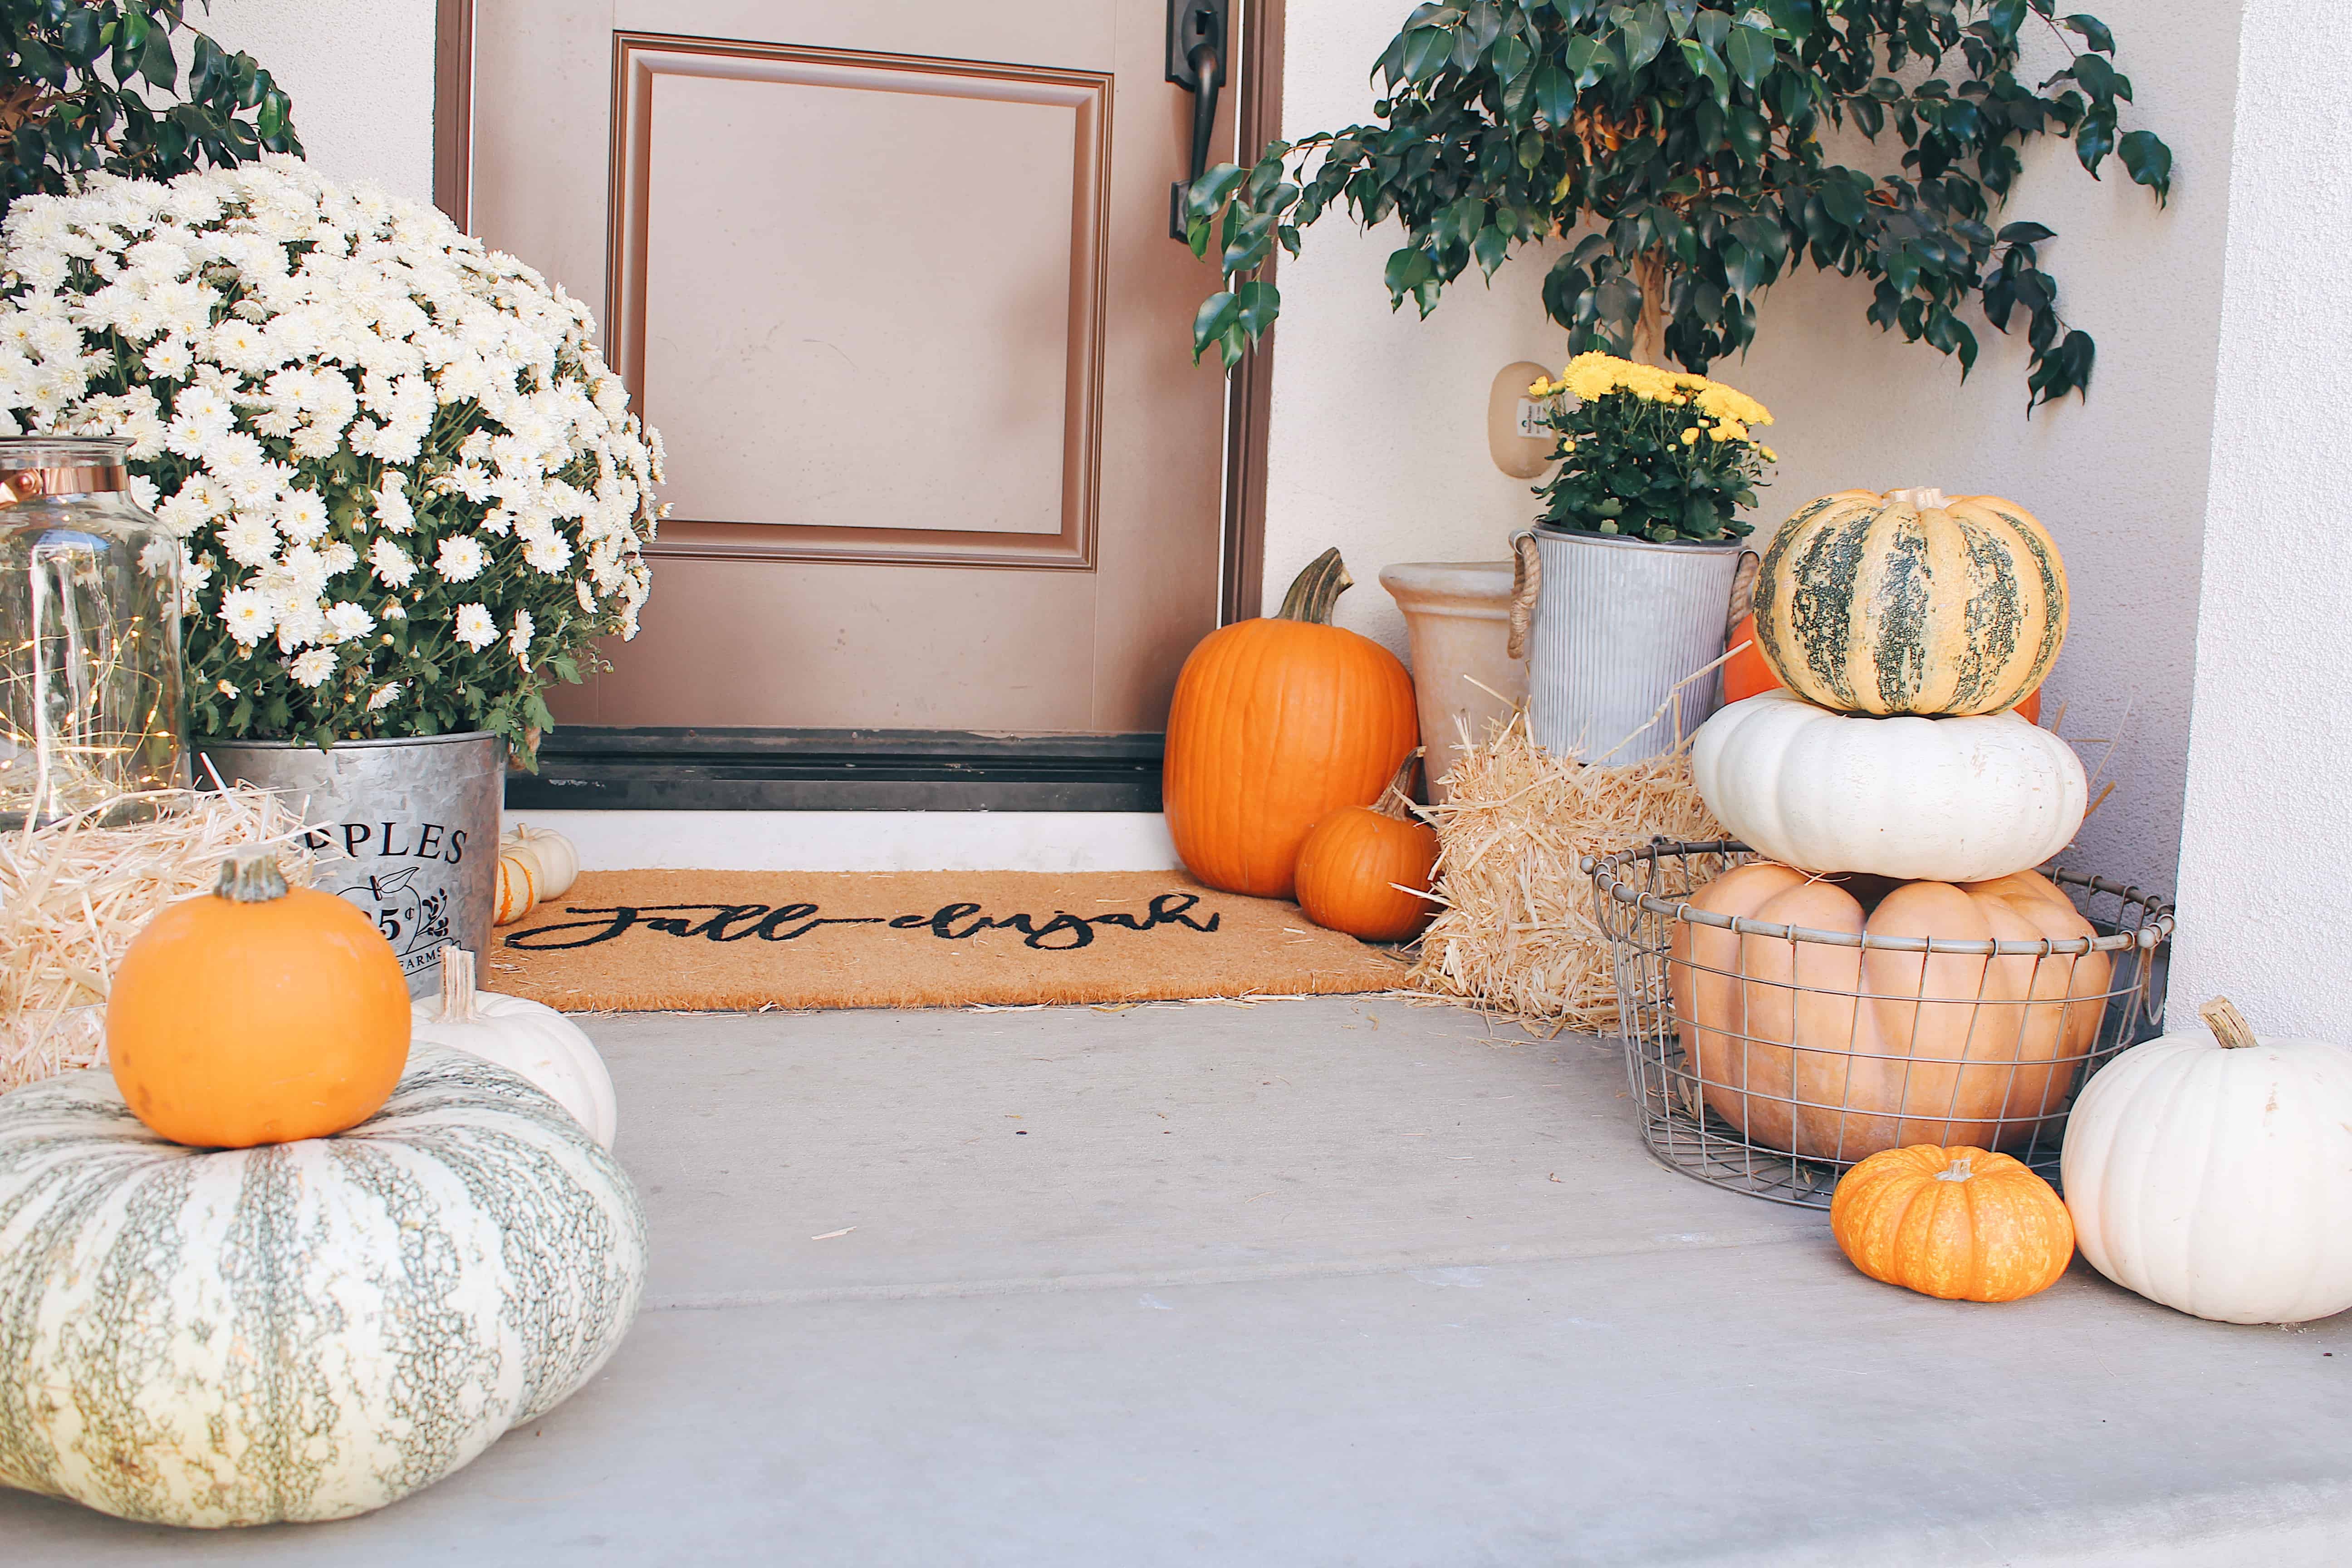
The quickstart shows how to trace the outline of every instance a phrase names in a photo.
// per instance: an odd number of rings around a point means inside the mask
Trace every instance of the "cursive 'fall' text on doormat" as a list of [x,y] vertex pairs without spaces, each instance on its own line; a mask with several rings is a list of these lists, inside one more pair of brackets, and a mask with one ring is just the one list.
[[672,870],[585,872],[565,894],[495,934],[485,989],[531,998],[565,1011],[751,1010],[764,1007],[903,1007],[1119,1002],[1384,990],[1401,983],[1404,966],[1383,952],[1313,925],[1295,905],[1217,892],[1173,873],[920,872],[873,874]]

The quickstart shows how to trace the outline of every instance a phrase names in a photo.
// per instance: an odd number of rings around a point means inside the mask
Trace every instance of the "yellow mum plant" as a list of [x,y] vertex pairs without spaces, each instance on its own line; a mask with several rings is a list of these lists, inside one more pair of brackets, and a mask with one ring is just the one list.
[[1767,407],[1738,389],[1694,374],[1673,372],[1596,352],[1577,355],[1556,381],[1546,376],[1529,386],[1529,395],[1551,401],[1548,422],[1560,437],[1555,455],[1562,466],[1536,493],[1546,500],[1542,521],[1559,527],[1661,542],[1734,540],[1753,531],[1736,512],[1756,503],[1755,489],[1776,455],[1754,437],[1753,430],[1773,422]]

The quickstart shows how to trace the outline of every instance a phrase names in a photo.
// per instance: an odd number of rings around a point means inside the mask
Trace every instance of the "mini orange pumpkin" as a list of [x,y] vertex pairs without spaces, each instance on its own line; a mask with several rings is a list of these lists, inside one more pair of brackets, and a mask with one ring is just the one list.
[[1417,742],[1418,723],[1412,679],[1395,656],[1369,638],[1329,624],[1333,605],[1351,582],[1336,548],[1317,558],[1293,583],[1276,616],[1236,622],[1213,632],[1193,649],[1179,675],[1168,723],[1162,804],[1177,852],[1192,875],[1213,888],[1259,897],[1292,897],[1299,848],[1314,826],[1338,807],[1370,805]]
[[1433,919],[1437,906],[1421,894],[1428,889],[1439,846],[1433,829],[1414,816],[1407,791],[1421,752],[1407,757],[1374,806],[1346,806],[1324,817],[1310,832],[1299,851],[1296,895],[1304,910],[1318,925],[1374,942],[1402,942],[1418,934]]
[[388,942],[355,906],[328,893],[288,887],[273,855],[250,852],[225,862],[214,894],[169,905],[140,931],[118,965],[107,1005],[105,1030],[110,1068],[126,1101],[142,1121],[164,1139],[201,1148],[240,1148],[331,1135],[363,1122],[385,1103],[404,1068],[410,1038],[410,1001],[402,968]]
[[1831,1215],[1833,1237],[1848,1258],[1867,1276],[1942,1299],[1995,1302],[2020,1299],[2045,1289],[2063,1274],[2072,1258],[2075,1238],[2069,1211],[2050,1184],[2011,1156],[1971,1147],[1924,1144],[1879,1152],[1851,1168],[1833,1194]]

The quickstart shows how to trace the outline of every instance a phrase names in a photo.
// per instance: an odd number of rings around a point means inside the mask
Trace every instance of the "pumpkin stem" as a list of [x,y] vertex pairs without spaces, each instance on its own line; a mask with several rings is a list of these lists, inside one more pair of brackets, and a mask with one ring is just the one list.
[[474,1017],[476,959],[472,951],[451,945],[442,949],[440,963],[441,985],[441,1022],[467,1022]]
[[1299,574],[1287,591],[1276,618],[1329,626],[1337,600],[1353,583],[1336,546],[1322,552]]
[[284,898],[289,890],[276,853],[265,850],[234,853],[221,862],[214,896],[239,903],[262,903]]
[[2227,998],[2217,996],[2199,1008],[2199,1016],[2208,1026],[2221,1046],[2225,1048],[2242,1048],[2255,1046],[2259,1043],[2251,1026],[2242,1015]]
[[1381,815],[1399,820],[1413,820],[1415,816],[1411,790],[1414,771],[1423,755],[1425,748],[1416,748],[1405,757],[1393,776],[1376,801],[1373,809]]
[[1885,499],[1889,503],[1909,507],[1916,510],[1940,510],[1948,504],[1948,498],[1939,489],[1927,487],[1897,489],[1887,493]]
[[1964,1156],[1951,1161],[1946,1169],[1936,1173],[1935,1180],[1948,1182],[1965,1182],[1972,1178],[1971,1159]]

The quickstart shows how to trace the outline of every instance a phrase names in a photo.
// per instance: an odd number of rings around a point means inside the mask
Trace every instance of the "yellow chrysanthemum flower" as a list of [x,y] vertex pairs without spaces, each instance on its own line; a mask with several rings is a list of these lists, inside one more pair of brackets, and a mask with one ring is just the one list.
[[1720,384],[1709,383],[1698,394],[1698,405],[1704,412],[1720,420],[1727,420],[1745,426],[1769,425],[1772,422],[1769,411],[1755,399]]
[[1747,440],[1748,433],[1746,426],[1734,420],[1725,419],[1711,427],[1711,435],[1717,440]]
[[1702,432],[1698,426],[1691,426],[1684,430],[1681,437],[1682,443],[1686,446],[1696,445]]

